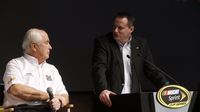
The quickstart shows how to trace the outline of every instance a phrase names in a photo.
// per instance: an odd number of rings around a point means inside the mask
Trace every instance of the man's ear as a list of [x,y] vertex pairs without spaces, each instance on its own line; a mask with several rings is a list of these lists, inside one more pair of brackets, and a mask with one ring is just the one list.
[[32,51],[36,52],[37,51],[36,47],[37,49],[37,44],[33,43],[31,43],[30,47]]
[[130,29],[132,33],[134,30],[134,26],[131,26]]

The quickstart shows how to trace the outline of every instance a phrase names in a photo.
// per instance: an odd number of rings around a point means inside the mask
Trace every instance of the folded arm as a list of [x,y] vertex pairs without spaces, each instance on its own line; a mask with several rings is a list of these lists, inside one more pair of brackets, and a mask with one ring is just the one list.
[[12,95],[17,97],[26,101],[37,101],[35,100],[45,101],[49,99],[49,96],[47,92],[44,92],[28,86],[21,84],[14,84],[12,85],[11,85],[7,91],[9,94],[13,94]]

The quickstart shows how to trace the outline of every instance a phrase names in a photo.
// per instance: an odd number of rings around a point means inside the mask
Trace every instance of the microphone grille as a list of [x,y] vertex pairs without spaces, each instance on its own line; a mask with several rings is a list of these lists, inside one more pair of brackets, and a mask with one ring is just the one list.
[[47,90],[48,93],[53,93],[53,89],[50,87],[48,87]]

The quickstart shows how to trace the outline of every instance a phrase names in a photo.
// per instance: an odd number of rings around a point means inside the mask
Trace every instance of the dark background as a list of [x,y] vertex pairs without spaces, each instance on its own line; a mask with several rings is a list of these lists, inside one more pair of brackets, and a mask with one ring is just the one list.
[[[22,55],[21,43],[25,32],[30,28],[34,27],[41,28],[47,31],[49,35],[53,49],[48,62],[54,64],[58,69],[69,92],[70,91],[90,91],[93,89],[93,85],[91,77],[91,61],[93,46],[93,39],[98,36],[112,30],[112,26],[113,16],[116,12],[121,10],[128,11],[134,15],[136,19],[135,30],[135,35],[146,37],[148,40],[153,54],[156,65],[158,66],[173,77],[182,85],[191,90],[196,90],[199,82],[200,76],[199,64],[200,60],[199,47],[200,49],[200,2],[197,0],[55,0],[1,0],[0,3],[0,69],[0,82],[2,82],[2,78],[5,70],[6,63],[11,59]],[[144,90],[151,91],[152,85],[145,79],[142,81],[145,82]]]

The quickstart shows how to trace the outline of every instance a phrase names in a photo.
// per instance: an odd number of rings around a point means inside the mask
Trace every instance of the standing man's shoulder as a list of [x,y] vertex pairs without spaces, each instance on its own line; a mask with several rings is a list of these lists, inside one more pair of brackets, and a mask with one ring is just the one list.
[[146,45],[144,46],[148,45],[147,39],[145,37],[137,36],[133,36],[133,41],[134,41],[140,45]]
[[113,37],[112,32],[109,32],[109,33],[101,35],[94,39],[97,41],[108,41],[113,40]]
[[106,45],[107,47],[107,45],[115,43],[115,42],[112,32],[109,32],[109,33],[102,35],[94,39],[94,43],[98,45],[100,44],[101,45]]

